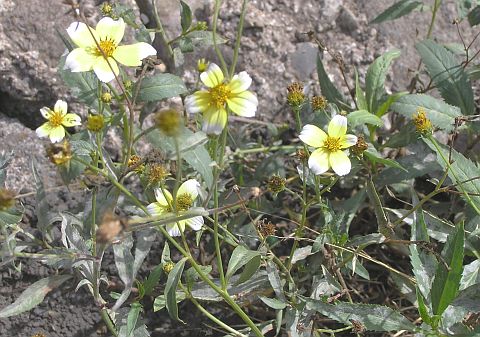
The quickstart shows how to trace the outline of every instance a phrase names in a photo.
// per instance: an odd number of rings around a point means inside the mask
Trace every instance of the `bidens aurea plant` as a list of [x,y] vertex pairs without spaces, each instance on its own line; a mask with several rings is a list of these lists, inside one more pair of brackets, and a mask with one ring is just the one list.
[[[52,289],[69,282],[69,289],[88,292],[110,334],[116,337],[148,337],[165,315],[189,325],[187,332],[201,327],[211,336],[281,336],[312,337],[383,334],[387,336],[479,336],[480,192],[478,165],[478,115],[469,79],[478,78],[477,52],[468,52],[474,44],[460,36],[464,53],[455,53],[430,39],[441,0],[428,7],[420,1],[398,1],[372,22],[379,23],[421,8],[431,10],[432,19],[424,40],[415,44],[422,61],[407,90],[388,95],[384,85],[391,63],[401,54],[397,49],[384,53],[367,68],[350,71],[341,56],[311,33],[307,34],[325,55],[317,60],[318,83],[298,81],[286,86],[284,108],[296,118],[281,124],[269,123],[269,110],[254,119],[259,104],[250,75],[245,71],[235,74],[248,0],[243,0],[231,65],[226,62],[219,44],[226,42],[217,32],[221,0],[215,0],[211,32],[204,21],[195,23],[189,4],[180,0],[181,34],[169,37],[156,10],[150,12],[144,4],[155,5],[155,1],[137,1],[142,17],[152,19],[146,28],[127,6],[105,1],[102,7],[103,18],[91,29],[77,2],[68,0],[77,16],[63,37],[70,52],[61,58],[59,72],[87,113],[83,116],[67,111],[67,103],[59,100],[53,109],[40,109],[46,122],[36,130],[39,137],[50,137],[47,153],[68,189],[81,188],[86,202],[62,213],[48,207],[45,196],[63,187],[46,188],[33,162],[37,201],[35,232],[20,223],[24,207],[17,200],[23,198],[4,186],[9,157],[0,153],[0,231],[2,266],[9,264],[20,274],[22,261],[31,257],[56,269],[51,275],[33,284],[13,303],[0,309],[0,320],[31,309]],[[192,67],[183,64],[186,55],[199,47],[214,48],[218,65],[202,58]],[[324,66],[330,61],[339,68],[344,84],[332,83]],[[137,44],[121,45],[126,29],[133,28]],[[472,8],[467,21],[479,24],[478,8]],[[451,140],[445,145],[438,143],[436,136]],[[470,1],[461,1],[464,16]],[[454,148],[461,138],[463,154]],[[191,302],[188,312],[178,303]],[[153,33],[159,53],[151,46]],[[118,66],[136,67],[127,73]],[[230,113],[251,119],[229,117]],[[111,276],[112,266],[119,272]],[[160,259],[159,265],[147,264]]]

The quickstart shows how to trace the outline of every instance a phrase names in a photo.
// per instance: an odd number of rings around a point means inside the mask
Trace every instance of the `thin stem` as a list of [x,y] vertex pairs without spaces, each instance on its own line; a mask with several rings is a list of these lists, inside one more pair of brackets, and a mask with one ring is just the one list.
[[217,29],[219,12],[220,10],[221,0],[215,0],[215,5],[213,23],[212,31],[213,35],[213,42],[215,51],[219,60],[221,64],[222,69],[226,77],[229,78],[228,68],[222,53],[219,48],[218,42],[217,39]]
[[111,334],[115,337],[119,336],[118,335],[117,331],[115,330],[115,326],[110,317],[108,314],[107,310],[108,309],[104,308],[100,311],[102,318]]
[[234,50],[233,58],[232,63],[230,69],[230,81],[235,72],[236,64],[237,66],[239,52],[241,43],[241,38],[243,34],[243,30],[248,0],[243,0],[241,11],[240,19],[236,37],[236,42]]

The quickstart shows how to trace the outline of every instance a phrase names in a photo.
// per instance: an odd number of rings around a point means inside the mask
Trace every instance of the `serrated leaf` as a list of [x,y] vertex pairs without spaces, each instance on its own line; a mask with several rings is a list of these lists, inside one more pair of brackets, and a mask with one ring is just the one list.
[[376,115],[372,114],[366,110],[358,110],[352,112],[347,115],[348,124],[351,128],[355,128],[357,126],[367,124],[378,126],[382,126],[383,125],[383,121],[378,117]]
[[424,4],[420,1],[408,0],[402,0],[395,3],[380,14],[374,19],[369,24],[376,24],[396,19],[406,15],[419,8]]
[[181,22],[182,32],[185,34],[190,27],[192,22],[192,12],[189,6],[184,1],[180,0],[181,10],[180,15],[181,13]]
[[412,95],[407,95],[400,98],[391,106],[392,110],[405,116],[411,119],[417,112],[418,108],[423,108],[427,116],[431,121],[434,126],[447,131],[453,131],[456,117],[461,116],[461,112],[459,108],[445,103],[431,96],[422,94],[410,94]]
[[416,293],[418,305],[418,309],[420,316],[423,320],[426,323],[430,325],[431,323],[431,319],[429,313],[428,308],[425,303],[424,298],[421,292],[417,286],[416,291]]
[[141,81],[139,92],[137,97],[137,101],[142,102],[159,101],[164,99],[178,96],[187,92],[185,85],[180,77],[170,74],[164,73],[166,74],[157,74],[153,76],[145,78]]
[[416,44],[416,47],[422,59],[433,82],[436,85],[445,101],[448,103],[459,107],[464,115],[470,115],[475,112],[474,103],[473,91],[467,75],[463,68],[462,64],[458,61],[453,53],[431,40],[425,40]]
[[183,258],[175,264],[175,266],[169,274],[166,284],[164,294],[166,301],[166,307],[168,311],[171,318],[177,321],[181,321],[178,316],[177,293],[177,287],[184,269],[185,263],[187,260],[187,258]]
[[366,98],[369,112],[376,114],[380,106],[384,103],[386,94],[385,87],[385,81],[387,73],[391,64],[394,59],[400,56],[400,50],[392,50],[377,58],[370,66],[367,71],[365,87],[366,87]]
[[71,275],[55,275],[40,280],[30,285],[15,301],[15,302],[0,310],[0,318],[5,318],[19,314],[29,310],[40,304],[48,293],[58,287],[66,281],[70,279]]
[[228,265],[227,270],[225,277],[227,282],[239,269],[248,264],[251,260],[255,258],[260,257],[260,252],[254,251],[248,249],[243,246],[239,245],[234,250],[231,255]]
[[318,54],[317,59],[317,71],[320,85],[322,94],[328,101],[337,105],[338,107],[343,108],[348,107],[348,104],[345,103],[346,101],[343,96],[334,85],[330,80],[330,79],[324,68],[322,60]]
[[397,311],[385,306],[365,304],[351,303],[341,302],[335,305],[326,303],[316,300],[307,300],[307,309],[315,310],[325,316],[347,325],[351,325],[351,319],[359,322],[369,331],[388,331],[405,330],[412,331],[416,328],[411,322]]
[[458,291],[463,269],[464,245],[464,230],[463,221],[457,225],[456,231],[454,235],[450,235],[442,252],[442,256],[445,263],[439,262],[437,268],[435,275],[435,278],[432,284],[431,291],[432,310],[435,315],[441,315],[456,296]]

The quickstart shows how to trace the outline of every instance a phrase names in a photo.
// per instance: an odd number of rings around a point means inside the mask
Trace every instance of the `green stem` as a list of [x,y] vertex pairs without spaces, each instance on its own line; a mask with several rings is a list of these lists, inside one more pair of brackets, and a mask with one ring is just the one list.
[[439,8],[441,4],[442,0],[435,0],[435,3],[432,11],[432,15],[428,30],[427,32],[426,39],[429,39],[431,36],[436,19],[436,16]]
[[114,324],[108,314],[108,313],[106,308],[103,308],[100,312],[102,318],[111,334],[115,337],[119,336],[118,335],[117,330],[116,332]]
[[241,38],[243,34],[243,30],[248,0],[243,0],[238,30],[237,29],[236,41],[232,63],[230,69],[230,80],[232,79],[238,61],[238,57],[241,43]]
[[212,31],[213,33],[213,42],[215,51],[219,60],[221,64],[222,69],[225,75],[225,77],[229,78],[228,68],[222,53],[219,48],[219,46],[217,40],[217,29],[219,12],[220,10],[221,0],[215,0],[215,5],[213,23]]

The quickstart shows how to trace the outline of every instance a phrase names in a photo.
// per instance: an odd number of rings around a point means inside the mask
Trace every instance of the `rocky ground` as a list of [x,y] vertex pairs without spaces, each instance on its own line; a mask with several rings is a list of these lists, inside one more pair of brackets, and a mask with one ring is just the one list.
[[[418,62],[414,47],[415,35],[424,36],[430,19],[428,13],[416,13],[396,21],[378,25],[367,25],[376,15],[395,1],[392,0],[250,0],[238,70],[247,70],[253,77],[253,89],[258,95],[260,104],[258,114],[260,119],[282,123],[290,119],[285,104],[286,86],[296,80],[310,85],[313,91],[318,92],[315,64],[318,51],[317,46],[309,41],[306,33],[311,31],[333,51],[340,52],[349,68],[348,75],[353,76],[355,66],[363,79],[367,66],[378,56],[387,50],[398,47],[403,54],[394,64],[392,73],[388,80],[391,90],[403,90],[409,82],[409,69],[415,68]],[[14,152],[14,159],[8,170],[7,185],[19,193],[32,192],[33,180],[31,172],[32,161],[36,162],[47,189],[60,185],[53,168],[44,157],[44,143],[35,136],[34,129],[43,122],[38,109],[44,106],[52,106],[58,98],[67,99],[73,111],[83,113],[84,109],[71,96],[59,77],[56,68],[64,48],[56,30],[63,32],[72,20],[72,15],[60,0],[15,0],[2,0],[0,4],[0,152]],[[48,337],[67,336],[96,336],[105,335],[98,312],[85,293],[62,289],[49,295],[44,303],[32,311],[13,318],[0,320],[0,336],[29,336],[43,331]],[[0,307],[12,302],[29,284],[47,274],[48,270],[39,264],[26,262],[22,274],[0,269]],[[454,0],[448,0],[440,12],[433,35],[442,42],[460,42],[452,22],[456,15]],[[186,336],[215,335],[213,330],[201,327],[196,331],[187,331],[156,315],[149,315],[148,324],[156,329],[152,336],[168,336],[181,333]],[[229,39],[233,39],[240,12],[241,1],[225,0],[220,17],[220,32]],[[159,10],[171,35],[178,30],[178,5],[176,0],[161,0]],[[82,194],[59,189],[48,195],[51,206],[63,209],[82,201]],[[208,20],[212,12],[212,0],[186,0],[194,9],[198,20]],[[206,50],[187,60],[186,79],[192,78],[192,67],[197,57],[202,56],[215,60],[214,53]],[[30,196],[23,199],[27,212],[26,225],[34,225],[35,217],[33,213],[34,198]],[[325,53],[324,61],[332,79],[340,83],[340,77],[330,56]],[[86,16],[95,22],[97,13],[92,1],[83,0]],[[461,24],[467,39],[474,34],[467,25]],[[227,62],[233,56],[225,47]]]

